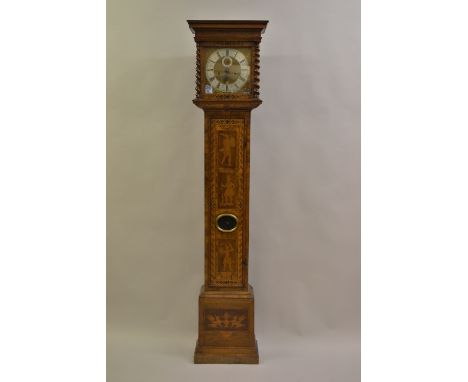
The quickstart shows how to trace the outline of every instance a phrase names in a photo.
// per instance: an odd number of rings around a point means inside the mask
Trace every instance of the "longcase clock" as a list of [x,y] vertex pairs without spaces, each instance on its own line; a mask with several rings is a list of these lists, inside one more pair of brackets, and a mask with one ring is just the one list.
[[259,45],[268,21],[202,21],[188,20],[196,43],[196,97],[192,102],[204,110],[205,164],[205,282],[199,295],[199,332],[194,359],[195,363],[259,363],[259,358],[254,329],[254,301],[253,288],[248,284],[249,206],[250,119],[251,111],[262,103],[259,97]]

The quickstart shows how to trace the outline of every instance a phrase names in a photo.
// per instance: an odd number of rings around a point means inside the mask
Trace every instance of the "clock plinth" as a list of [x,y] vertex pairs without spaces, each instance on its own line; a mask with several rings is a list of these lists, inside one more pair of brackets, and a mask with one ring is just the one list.
[[254,303],[253,290],[250,285],[248,291],[207,291],[203,286],[200,293],[199,302],[199,336],[196,347],[194,359],[195,363],[240,363],[255,364],[259,362],[258,350],[254,332]]
[[259,106],[259,42],[268,21],[188,21],[197,43],[196,97],[193,102],[204,110],[205,162],[205,283],[201,290],[199,298],[199,334],[194,357],[195,363],[242,363],[255,364],[259,362],[257,343],[254,330],[254,301],[253,290],[248,281],[250,142],[250,122],[251,110]]

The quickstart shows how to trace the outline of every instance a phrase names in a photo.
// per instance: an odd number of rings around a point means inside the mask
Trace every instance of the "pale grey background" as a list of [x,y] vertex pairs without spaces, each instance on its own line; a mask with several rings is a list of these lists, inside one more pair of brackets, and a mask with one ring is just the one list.
[[[108,4],[108,278],[108,382],[168,381],[331,381],[354,382],[360,379],[360,7],[359,0],[239,1],[202,0],[198,1],[110,0]],[[265,103],[252,113],[250,281],[254,287],[256,302],[256,330],[261,360],[258,366],[234,365],[192,365],[192,359],[197,333],[197,301],[199,288],[203,281],[203,112],[194,106],[195,44],[185,19],[270,19],[261,47],[261,97]]]

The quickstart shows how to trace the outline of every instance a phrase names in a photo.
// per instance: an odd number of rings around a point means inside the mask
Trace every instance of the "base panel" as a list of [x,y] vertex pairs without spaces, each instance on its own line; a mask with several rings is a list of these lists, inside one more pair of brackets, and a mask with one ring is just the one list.
[[255,347],[245,348],[231,348],[221,347],[199,346],[198,341],[197,343],[194,356],[194,363],[197,364],[258,364],[259,362],[258,347],[256,342]]
[[254,330],[254,301],[253,290],[250,285],[247,290],[206,290],[202,288],[199,299],[199,334],[194,357],[194,362],[198,364],[205,363],[244,364],[259,364],[258,348]]

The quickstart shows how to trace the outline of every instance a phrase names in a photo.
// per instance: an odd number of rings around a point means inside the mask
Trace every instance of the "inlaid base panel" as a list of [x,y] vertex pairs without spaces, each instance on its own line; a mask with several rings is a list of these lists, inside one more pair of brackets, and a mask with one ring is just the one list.
[[199,299],[199,334],[194,359],[195,363],[242,363],[255,364],[259,362],[258,350],[254,332],[254,300],[252,287],[250,285],[248,290],[230,291],[206,291],[202,288]]

